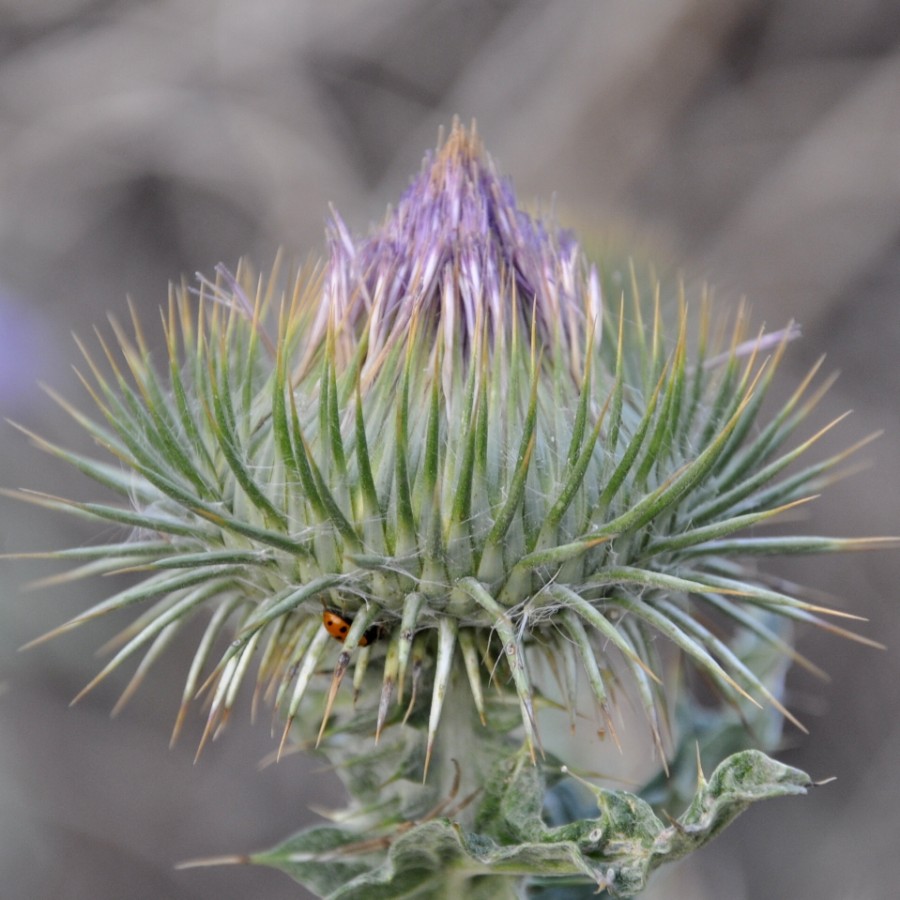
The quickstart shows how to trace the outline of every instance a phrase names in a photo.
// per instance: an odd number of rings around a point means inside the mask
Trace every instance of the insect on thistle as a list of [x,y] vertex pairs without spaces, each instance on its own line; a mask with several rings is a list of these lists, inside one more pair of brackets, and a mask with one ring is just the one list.
[[[332,637],[343,643],[348,633],[353,620],[347,618],[335,610],[326,608],[323,612],[323,626]],[[364,647],[378,640],[382,632],[381,627],[376,625],[368,629],[359,640],[359,646]]]

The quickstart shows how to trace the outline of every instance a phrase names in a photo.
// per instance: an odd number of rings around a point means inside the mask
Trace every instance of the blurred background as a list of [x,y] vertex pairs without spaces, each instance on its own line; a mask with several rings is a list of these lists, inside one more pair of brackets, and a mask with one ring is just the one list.
[[[811,507],[800,529],[851,536],[900,533],[900,6],[893,0],[492,0],[229,0],[0,0],[0,413],[76,450],[91,446],[37,386],[39,380],[87,406],[70,367],[80,359],[70,332],[85,336],[111,312],[127,318],[127,294],[151,327],[170,281],[249,255],[264,268],[280,245],[299,259],[323,251],[323,222],[332,203],[357,232],[382,216],[454,115],[475,120],[487,146],[526,202],[539,200],[589,239],[683,271],[689,284],[714,283],[721,308],[748,297],[757,324],[800,320],[805,337],[787,355],[779,385],[786,394],[822,353],[841,375],[803,436],[850,407],[855,413],[821,444],[819,459],[880,428],[886,434],[862,453],[872,466],[839,483]],[[166,749],[191,646],[179,643],[116,721],[108,715],[127,677],[114,677],[70,710],[66,704],[101,665],[93,653],[125,620],[99,622],[21,655],[17,647],[100,599],[98,582],[23,591],[24,583],[56,569],[0,560],[0,866],[3,898],[286,898],[306,895],[278,872],[235,868],[174,871],[175,860],[269,847],[309,819],[308,804],[339,805],[333,777],[297,756],[260,771],[258,764],[273,748],[267,720],[251,725],[237,713],[227,734],[193,766],[200,715],[173,751]],[[837,782],[804,799],[775,801],[751,810],[707,850],[661,876],[649,896],[695,900],[770,898],[888,898],[900,882],[900,699],[899,553],[784,561],[782,575],[830,591],[837,603],[871,619],[861,630],[889,645],[882,653],[820,633],[802,633],[800,647],[832,674],[828,686],[792,675],[788,703],[810,727],[810,736],[788,733],[782,759]],[[0,430],[0,483],[89,499],[97,492],[6,424]],[[47,549],[97,539],[96,530],[2,499],[0,551]]]

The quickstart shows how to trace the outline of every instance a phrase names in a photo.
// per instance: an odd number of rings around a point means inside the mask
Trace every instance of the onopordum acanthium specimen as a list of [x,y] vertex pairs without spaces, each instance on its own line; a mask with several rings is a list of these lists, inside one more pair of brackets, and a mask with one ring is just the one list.
[[[171,294],[162,322],[168,359],[156,360],[135,315],[132,336],[113,320],[116,348],[100,336],[101,358],[85,350],[85,384],[101,414],[93,419],[57,398],[108,454],[105,460],[78,455],[32,435],[37,443],[124,497],[120,506],[19,492],[21,498],[122,528],[122,541],[52,553],[78,563],[71,578],[137,569],[138,581],[50,633],[56,635],[112,610],[142,604],[89,689],[131,658],[140,659],[126,698],[186,622],[198,615],[207,623],[187,676],[175,735],[195,697],[206,705],[204,743],[222,729],[246,680],[280,715],[279,753],[291,736],[328,754],[348,788],[352,807],[335,825],[308,830],[249,860],[276,865],[327,897],[547,896],[559,879],[633,897],[655,867],[704,843],[754,799],[804,791],[810,778],[747,747],[746,725],[769,749],[778,740],[771,709],[803,728],[782,701],[784,660],[817,668],[791,648],[789,625],[808,622],[871,644],[839,624],[850,615],[812,603],[758,568],[760,555],[871,549],[885,542],[810,536],[768,536],[761,526],[817,495],[849,452],[804,463],[822,430],[801,432],[823,392],[814,369],[768,421],[760,418],[762,403],[796,329],[753,334],[742,311],[728,330],[713,318],[706,298],[665,297],[666,289],[628,267],[590,265],[572,234],[524,213],[473,133],[456,125],[379,228],[359,240],[334,216],[326,264],[256,279],[247,265]],[[578,683],[586,687],[597,728],[615,745],[623,738],[622,702],[636,707],[666,774],[646,797],[596,789],[591,802],[563,802],[572,785],[541,741],[542,710],[552,706],[580,717]],[[697,747],[737,750],[706,780],[693,761]],[[686,813],[664,825],[647,801],[665,806],[693,793]],[[718,701],[698,703],[686,683],[698,672]],[[689,764],[697,792],[678,781]]]

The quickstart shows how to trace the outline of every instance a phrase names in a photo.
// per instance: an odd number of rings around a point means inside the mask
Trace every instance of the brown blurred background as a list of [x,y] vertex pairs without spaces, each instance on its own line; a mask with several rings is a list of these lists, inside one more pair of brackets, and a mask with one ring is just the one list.
[[[900,341],[900,7],[895,0],[568,0],[561,2],[430,0],[222,0],[0,0],[0,412],[49,437],[86,451],[88,443],[35,385],[38,379],[87,404],[69,368],[79,357],[69,332],[85,335],[111,311],[125,317],[127,293],[151,325],[170,281],[249,254],[264,267],[280,244],[298,256],[321,251],[329,202],[359,231],[381,216],[454,114],[476,120],[487,145],[526,201],[553,199],[563,222],[684,271],[690,284],[710,279],[724,308],[748,295],[758,324],[800,320],[805,336],[788,355],[780,383],[785,393],[823,351],[842,376],[803,435],[850,407],[855,414],[822,444],[822,456],[882,427],[886,435],[863,453],[874,466],[834,486],[798,528],[845,535],[900,534]],[[269,846],[308,819],[307,803],[338,804],[333,781],[298,756],[259,772],[256,764],[272,749],[267,720],[252,727],[238,713],[228,733],[192,766],[200,718],[172,753],[166,748],[191,645],[181,642],[118,720],[107,716],[126,678],[111,679],[71,711],[66,703],[99,668],[93,652],[124,620],[102,622],[20,655],[15,648],[100,598],[97,582],[23,593],[21,584],[50,569],[5,561],[0,564],[0,896],[4,898],[283,898],[305,896],[285,876],[262,870],[227,869],[175,872],[173,860]],[[839,781],[807,798],[777,801],[750,811],[707,851],[662,877],[650,896],[696,900],[763,898],[889,898],[900,884],[900,783],[898,553],[783,562],[784,575],[826,589],[872,622],[863,630],[890,646],[880,653],[818,633],[803,633],[800,646],[834,676],[825,686],[792,676],[788,701],[811,728],[809,738],[792,733],[782,759]],[[89,498],[96,489],[33,449],[19,432],[0,427],[0,483]],[[6,552],[67,546],[97,535],[51,515],[2,501],[0,547]]]

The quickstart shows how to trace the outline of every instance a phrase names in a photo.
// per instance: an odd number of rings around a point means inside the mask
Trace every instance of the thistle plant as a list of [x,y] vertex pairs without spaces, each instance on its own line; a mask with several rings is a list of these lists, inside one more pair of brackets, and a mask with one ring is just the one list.
[[[99,354],[85,348],[82,381],[100,413],[92,418],[54,395],[105,452],[105,460],[77,454],[32,435],[33,441],[123,497],[121,504],[68,500],[24,490],[19,498],[122,528],[121,541],[47,554],[76,562],[72,579],[129,570],[138,580],[44,637],[54,636],[126,606],[139,610],[87,691],[124,664],[138,661],[124,701],[186,623],[197,616],[206,623],[185,681],[173,741],[195,699],[206,712],[202,746],[222,731],[247,681],[274,710],[276,754],[292,743],[325,754],[346,786],[351,804],[329,824],[307,829],[267,852],[221,859],[277,866],[324,897],[494,897],[595,895],[635,896],[656,867],[705,843],[755,799],[806,792],[811,778],[764,755],[779,741],[782,719],[804,728],[784,702],[784,671],[791,661],[821,671],[792,648],[792,625],[806,622],[870,644],[840,623],[853,615],[824,607],[759,568],[762,556],[871,549],[884,542],[801,535],[773,536],[762,527],[813,499],[859,444],[833,457],[805,462],[817,440],[840,419],[811,434],[806,424],[826,388],[815,367],[771,417],[763,419],[763,401],[797,328],[753,333],[742,309],[728,326],[713,316],[708,297],[690,298],[631,267],[590,265],[572,234],[519,208],[510,183],[499,176],[474,132],[456,125],[378,228],[358,239],[335,213],[328,229],[328,261],[258,278],[247,265],[172,291],[161,319],[167,358],[157,360],[135,314],[130,331],[111,321],[115,346],[98,331]],[[573,728],[601,732],[612,749],[638,740],[661,769],[642,795],[598,787],[564,767],[565,748],[546,748],[541,725],[551,709],[566,711]]]

